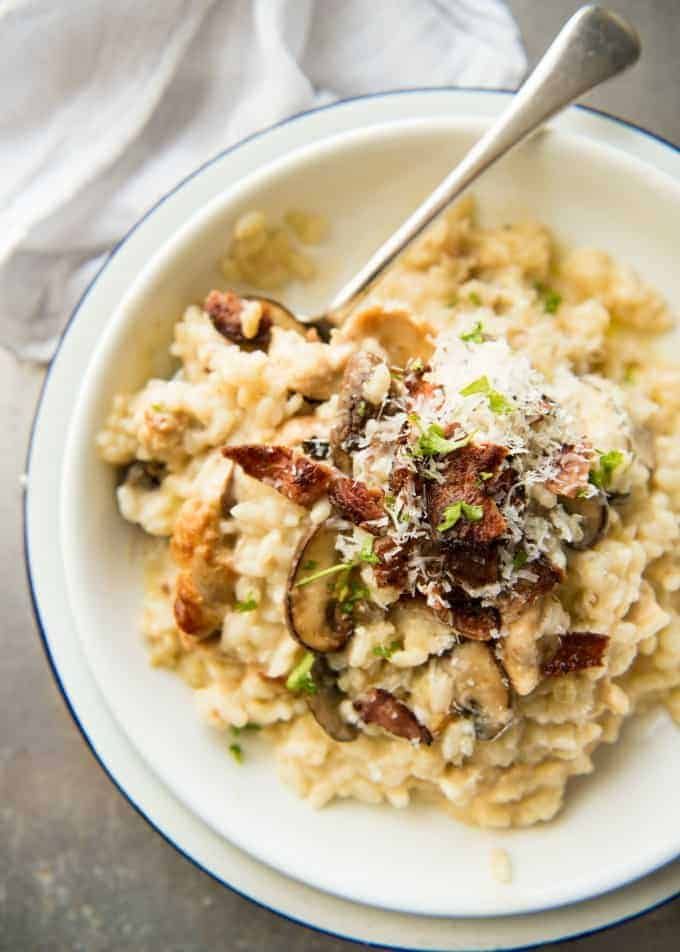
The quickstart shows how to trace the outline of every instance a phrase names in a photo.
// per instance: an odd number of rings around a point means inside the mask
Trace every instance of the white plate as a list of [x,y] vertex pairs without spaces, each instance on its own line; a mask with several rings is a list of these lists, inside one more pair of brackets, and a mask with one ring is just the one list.
[[[215,874],[243,886],[242,871],[251,868],[236,850],[206,832],[205,828],[168,798],[159,800],[157,783],[131,753],[96,698],[73,639],[64,604],[55,512],[58,490],[54,476],[64,436],[64,423],[76,402],[78,384],[93,347],[104,328],[111,305],[125,293],[131,277],[188,214],[222,189],[225,183],[300,144],[338,130],[416,114],[421,117],[447,112],[489,114],[498,108],[500,96],[490,94],[432,91],[355,101],[293,121],[252,140],[208,166],[165,201],[136,229],[100,276],[81,307],[76,321],[72,324],[51,374],[36,426],[32,455],[27,520],[27,539],[35,588],[51,648],[57,657],[65,688],[95,746],[101,737],[100,754],[109,761],[122,784],[158,823],[166,824],[171,813],[169,834],[182,845],[193,839],[190,851]],[[187,801],[206,811],[201,799],[220,800],[223,812],[248,826],[234,793],[242,783],[242,799],[252,799],[252,781],[244,781],[245,771],[230,771],[230,765],[210,733],[200,728],[186,707],[188,700],[175,680],[155,673],[146,681],[142,650],[134,638],[130,613],[134,606],[118,600],[117,578],[106,583],[115,594],[111,600],[119,620],[115,631],[92,616],[85,641],[93,662],[100,665],[98,678],[119,717],[125,720],[125,704],[120,697],[110,698],[112,684],[123,697],[143,690],[143,719],[145,737],[135,736],[135,744],[143,750],[146,744],[171,751],[181,746],[169,772],[155,757],[155,767]],[[477,923],[472,933],[456,930],[463,947],[524,944],[603,924],[609,917],[631,912],[678,889],[678,868],[670,868],[638,887],[582,907],[588,915],[584,920],[581,911],[565,910],[544,915],[533,931],[529,926],[532,919],[511,920],[512,927],[500,921]],[[519,873],[517,886],[495,887],[488,875],[488,846],[499,838],[468,831],[460,841],[458,826],[439,827],[433,834],[428,828],[438,825],[427,815],[405,822],[406,814],[396,814],[401,826],[421,823],[426,835],[436,836],[439,848],[444,835],[448,839],[445,870],[451,892],[456,892],[476,862],[475,874],[487,905],[472,911],[498,911],[527,904],[527,886],[535,888],[529,904],[545,905],[546,890],[539,889],[529,862],[514,834],[508,842]],[[280,829],[282,820],[293,820],[298,828],[323,838],[325,857],[334,852],[331,836],[341,814],[344,842],[361,830],[362,819],[356,820],[354,808],[326,811],[310,821],[310,814],[279,787],[266,758],[253,769],[258,783],[267,783],[268,839],[275,840],[270,831]],[[414,920],[366,908],[352,934],[358,938],[432,948],[443,942],[453,948],[450,935],[444,940],[443,924],[424,919]],[[563,126],[611,140],[673,173],[678,157],[657,143],[592,115],[573,113],[562,121]],[[299,916],[302,896],[310,892],[297,884],[287,885],[283,903],[280,891],[254,888],[255,897]],[[314,911],[311,924],[336,930],[339,926],[330,909],[334,908],[340,917],[344,902],[314,893]],[[544,830],[530,835],[527,841],[538,840],[537,856],[544,855],[543,878],[558,879],[564,866],[562,854],[551,857]],[[163,724],[156,723],[174,702],[192,729],[177,742],[177,723],[167,733]],[[180,778],[188,765],[191,772],[201,776],[203,797],[187,795]],[[471,911],[468,898],[463,906],[457,896],[444,907],[439,896],[436,912]],[[581,842],[580,865],[595,865],[599,852]],[[627,864],[624,875],[639,874],[651,864],[649,854],[635,864]],[[100,501],[104,506],[94,514],[93,523],[106,516],[107,485],[102,487]],[[364,849],[357,864],[356,853],[346,854],[349,868],[365,865],[368,858]],[[373,829],[383,823],[382,814],[393,817],[388,811],[368,811]],[[653,742],[662,741],[665,751],[675,735],[665,736],[663,723]],[[636,821],[633,803],[626,821],[628,840]],[[420,838],[419,869],[423,869],[422,856],[430,856],[428,844]],[[448,857],[460,857],[465,849],[465,877],[455,878],[462,864]],[[613,883],[609,866],[603,888],[620,881],[621,869],[617,869]],[[397,920],[418,923],[410,937]],[[135,715],[125,728],[134,735],[139,710],[132,705]],[[258,873],[258,883],[271,880],[280,884],[280,876]],[[280,855],[266,858],[290,870],[290,859],[282,863]],[[347,883],[326,882],[327,888],[347,890]],[[361,899],[385,902],[385,897],[362,893]],[[220,815],[210,817],[211,824],[224,830]],[[309,869],[291,869],[296,875],[310,877]],[[145,789],[140,794],[136,769],[144,779]],[[247,841],[247,846],[262,855],[261,845]],[[586,791],[578,800],[582,804],[594,795]],[[96,582],[101,592],[103,580],[92,577],[83,581]],[[651,861],[658,862],[664,855],[658,849]],[[639,749],[629,756],[644,757],[646,751]],[[206,840],[199,847],[199,829]],[[215,791],[209,799],[205,795],[205,789]],[[252,894],[247,875],[245,889]],[[632,852],[643,839],[634,840]],[[85,541],[90,527],[83,527]],[[443,851],[432,848],[433,857]],[[89,487],[95,498],[97,486]],[[106,654],[108,645],[117,650]],[[619,756],[626,759],[623,747]]]

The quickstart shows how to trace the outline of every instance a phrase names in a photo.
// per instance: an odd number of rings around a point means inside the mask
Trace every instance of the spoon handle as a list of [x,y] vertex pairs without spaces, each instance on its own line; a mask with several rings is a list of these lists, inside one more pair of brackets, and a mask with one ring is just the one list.
[[454,169],[341,290],[332,301],[330,311],[342,308],[368,287],[371,283],[438,214],[491,165],[545,122],[586,92],[634,64],[640,55],[640,43],[636,31],[618,15],[594,4],[583,8],[570,18],[505,110]]

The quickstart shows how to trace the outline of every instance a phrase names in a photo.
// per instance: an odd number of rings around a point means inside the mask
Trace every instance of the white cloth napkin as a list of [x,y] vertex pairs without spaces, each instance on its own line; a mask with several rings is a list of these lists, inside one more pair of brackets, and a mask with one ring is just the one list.
[[203,161],[258,128],[330,99],[392,88],[448,84],[516,87],[526,66],[519,33],[502,0],[117,0],[68,0],[17,0],[0,10],[0,84],[5,102],[0,121],[0,341],[25,359],[48,360],[58,333],[81,292],[107,253],[151,204]]

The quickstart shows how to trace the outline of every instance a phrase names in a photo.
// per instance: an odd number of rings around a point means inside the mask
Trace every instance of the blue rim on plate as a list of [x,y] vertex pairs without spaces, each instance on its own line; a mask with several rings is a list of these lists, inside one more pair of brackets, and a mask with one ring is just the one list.
[[[211,157],[182,179],[151,206],[114,246],[79,298],[60,336],[58,344],[42,384],[31,426],[24,470],[29,475],[36,427],[52,368],[83,303],[98,280],[121,248],[145,221],[174,194],[207,168],[230,153],[280,127],[311,115],[353,102],[413,93],[466,92],[512,95],[514,90],[503,88],[464,86],[441,86],[397,89],[351,97],[299,112],[255,132]],[[66,707],[87,746],[98,764],[121,795],[158,835],[199,870],[237,895],[288,921],[328,936],[378,949],[392,948],[398,952],[422,952],[420,948],[388,945],[360,939],[311,924],[270,906],[240,890],[207,868],[162,830],[122,786],[104,762],[80,720],[65,688],[51,650],[41,615],[34,583],[29,551],[27,506],[28,490],[26,488],[22,504],[24,561],[32,609],[47,661]],[[594,935],[635,920],[680,898],[680,891],[652,905],[615,921],[579,932],[507,949],[506,952],[520,952],[542,946],[545,942],[572,941]],[[634,123],[592,107],[576,105],[575,109],[598,116],[610,122],[635,131],[679,154],[680,148],[664,137]]]

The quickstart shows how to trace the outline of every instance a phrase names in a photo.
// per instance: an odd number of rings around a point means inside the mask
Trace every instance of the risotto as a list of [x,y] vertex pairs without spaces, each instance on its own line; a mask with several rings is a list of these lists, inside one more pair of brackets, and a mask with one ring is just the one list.
[[[248,741],[237,734],[258,727],[275,752],[282,779],[317,808],[340,796],[401,807],[422,796],[464,821],[488,827],[523,826],[550,819],[561,807],[569,777],[591,773],[596,747],[617,740],[623,721],[642,706],[662,703],[680,720],[679,534],[680,484],[680,373],[653,355],[652,342],[672,324],[665,302],[632,271],[592,248],[558,253],[548,229],[531,221],[487,229],[476,224],[472,201],[464,201],[439,220],[337,327],[308,327],[265,298],[216,289],[177,320],[171,349],[178,368],[170,380],[152,379],[137,393],[118,395],[97,441],[102,457],[122,472],[117,494],[121,514],[158,540],[148,568],[142,627],[153,664],[175,668],[192,687],[200,716],[227,735],[231,753],[247,770]],[[314,274],[312,258],[253,212],[239,223],[225,266],[225,279],[265,288]],[[303,245],[323,236],[323,222],[294,212],[286,220]]]

